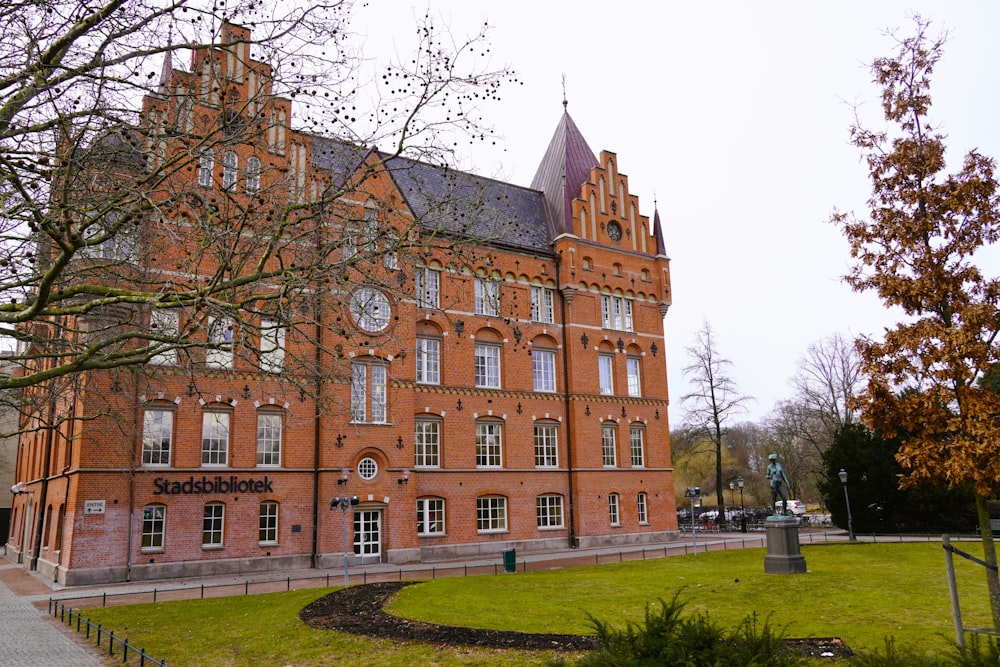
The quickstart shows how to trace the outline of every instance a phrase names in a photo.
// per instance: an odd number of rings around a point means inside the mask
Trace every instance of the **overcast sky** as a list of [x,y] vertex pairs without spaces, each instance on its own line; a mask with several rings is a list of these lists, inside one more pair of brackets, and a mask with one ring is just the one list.
[[[457,36],[475,31],[484,19],[490,22],[494,64],[510,64],[523,82],[486,111],[504,140],[502,150],[478,149],[467,166],[480,173],[528,186],[562,113],[564,74],[569,112],[595,152],[612,150],[646,216],[659,209],[671,263],[674,301],[665,322],[672,425],[682,422],[681,396],[690,390],[681,371],[688,361],[686,350],[706,319],[714,329],[719,352],[733,362],[732,375],[741,391],[755,398],[745,418],[760,419],[793,393],[788,382],[809,345],[832,334],[878,334],[894,321],[874,296],[853,293],[840,279],[849,266],[847,244],[828,220],[835,208],[863,213],[870,189],[865,166],[847,138],[857,104],[869,127],[882,127],[877,88],[871,82],[870,61],[895,49],[886,29],[912,34],[914,12],[932,20],[932,32],[950,32],[944,59],[934,74],[932,118],[948,135],[950,169],[972,148],[1000,157],[1000,39],[1000,3],[984,0],[841,1],[833,3],[794,1],[641,2],[432,0],[428,5],[398,0],[356,6],[353,29],[366,34],[372,55],[392,44],[403,53],[412,45],[413,17],[429,10],[443,17]],[[996,275],[1000,261],[988,269]]]

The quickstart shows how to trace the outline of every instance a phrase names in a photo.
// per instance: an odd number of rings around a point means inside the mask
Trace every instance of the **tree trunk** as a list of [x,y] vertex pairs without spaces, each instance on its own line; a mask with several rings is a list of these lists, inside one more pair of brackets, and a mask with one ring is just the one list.
[[986,569],[987,583],[994,628],[996,630],[1000,629],[1000,577],[997,570],[997,559],[995,546],[987,503],[987,499],[978,493],[975,494],[977,512],[980,529],[984,555],[984,559],[988,565]]

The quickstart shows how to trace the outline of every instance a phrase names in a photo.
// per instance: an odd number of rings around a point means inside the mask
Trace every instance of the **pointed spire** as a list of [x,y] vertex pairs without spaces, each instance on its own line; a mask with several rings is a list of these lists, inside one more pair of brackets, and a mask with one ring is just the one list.
[[665,242],[657,206],[654,199],[654,237],[656,241],[656,254],[659,256],[666,256]]
[[158,93],[163,96],[169,95],[169,89],[170,77],[172,70],[172,55],[173,51],[172,46],[172,25],[168,32],[167,50],[164,53],[164,59],[159,82]]
[[529,187],[543,192],[555,235],[573,232],[571,206],[573,199],[581,195],[581,186],[589,180],[591,168],[599,166],[598,160],[568,113],[564,90],[564,112],[542,160]]

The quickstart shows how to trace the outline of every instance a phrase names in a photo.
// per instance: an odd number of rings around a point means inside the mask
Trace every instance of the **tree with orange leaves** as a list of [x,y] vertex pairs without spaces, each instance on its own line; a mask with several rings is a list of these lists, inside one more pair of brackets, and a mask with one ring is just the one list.
[[931,104],[930,77],[943,52],[945,36],[929,37],[929,22],[915,16],[916,34],[898,40],[895,54],[873,61],[874,82],[880,87],[887,130],[874,132],[855,123],[851,130],[852,143],[866,155],[872,186],[867,217],[837,211],[831,220],[842,229],[851,246],[853,265],[845,280],[857,291],[875,291],[887,306],[900,309],[906,317],[879,340],[864,338],[857,342],[869,383],[861,398],[863,419],[888,437],[898,436],[903,443],[896,457],[907,473],[901,482],[905,486],[945,480],[952,488],[962,485],[974,486],[994,623],[1000,629],[1000,583],[987,503],[1000,490],[1000,395],[981,380],[1000,359],[997,338],[1000,327],[1000,279],[986,273],[980,265],[983,249],[1000,239],[1000,206],[994,160],[974,150],[967,153],[958,171],[946,173],[944,134],[927,120]]

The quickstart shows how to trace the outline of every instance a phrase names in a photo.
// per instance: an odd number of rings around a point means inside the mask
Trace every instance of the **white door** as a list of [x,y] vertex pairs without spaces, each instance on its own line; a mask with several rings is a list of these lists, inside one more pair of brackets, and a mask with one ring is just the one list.
[[381,528],[381,510],[356,510],[354,514],[354,552],[360,563],[375,562],[380,562]]

